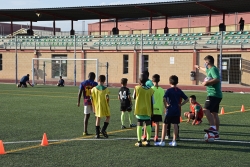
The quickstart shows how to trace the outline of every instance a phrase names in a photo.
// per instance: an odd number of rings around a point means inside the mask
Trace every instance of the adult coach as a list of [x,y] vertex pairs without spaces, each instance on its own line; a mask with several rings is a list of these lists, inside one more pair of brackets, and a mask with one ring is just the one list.
[[205,114],[210,125],[210,127],[211,128],[203,130],[206,132],[211,132],[215,134],[215,139],[219,139],[219,129],[220,121],[218,116],[219,108],[220,103],[222,99],[222,94],[221,87],[220,76],[218,68],[214,65],[214,58],[210,55],[209,55],[204,58],[205,64],[205,68],[198,66],[200,65],[195,65],[195,66],[197,69],[205,71],[207,76],[212,78],[213,79],[202,83],[203,86],[206,86],[207,93],[207,97],[203,110]]
[[78,101],[77,105],[79,108],[80,104],[80,100],[82,95],[83,95],[84,103],[84,129],[83,136],[88,135],[87,126],[88,128],[88,121],[90,117],[90,113],[92,113],[93,112],[91,98],[90,100],[91,93],[91,89],[96,86],[98,85],[98,83],[94,81],[96,76],[94,72],[90,72],[88,76],[88,80],[82,81],[79,87],[78,97]]
[[26,89],[27,85],[26,82],[32,87],[34,86],[32,85],[31,85],[29,81],[29,76],[30,76],[28,73],[27,75],[22,77],[19,84],[17,84],[18,89],[20,87],[25,87]]

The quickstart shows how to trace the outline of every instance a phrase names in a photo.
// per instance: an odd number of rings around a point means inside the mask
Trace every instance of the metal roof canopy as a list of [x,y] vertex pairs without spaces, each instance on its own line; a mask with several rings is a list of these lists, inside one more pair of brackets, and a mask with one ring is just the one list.
[[178,1],[164,2],[152,3],[132,4],[116,5],[94,6],[65,7],[57,8],[45,8],[23,9],[0,9],[0,22],[19,21],[31,21],[35,22],[40,21],[65,20],[75,20],[73,21],[82,20],[107,19],[119,18],[117,19],[132,18],[157,17],[162,16],[174,17],[178,16],[197,15],[213,14],[232,13],[237,12],[241,13],[250,11],[249,6],[249,0],[189,0],[185,1]]

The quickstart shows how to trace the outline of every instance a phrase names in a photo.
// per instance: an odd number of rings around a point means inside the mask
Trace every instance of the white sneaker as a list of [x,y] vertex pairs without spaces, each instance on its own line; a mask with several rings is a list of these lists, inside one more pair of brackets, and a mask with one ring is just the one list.
[[155,142],[155,144],[153,145],[163,147],[166,145],[164,141],[160,142]]
[[169,146],[177,146],[177,142],[175,141],[173,141],[169,143]]
[[159,142],[158,146],[162,146],[161,147],[165,146],[165,142]]

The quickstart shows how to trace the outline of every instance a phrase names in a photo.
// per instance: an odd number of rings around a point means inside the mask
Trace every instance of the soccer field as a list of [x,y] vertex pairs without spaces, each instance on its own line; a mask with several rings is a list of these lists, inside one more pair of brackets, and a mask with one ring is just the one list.
[[[225,114],[220,116],[221,121],[220,136],[221,140],[211,143],[207,143],[203,141],[204,134],[203,129],[208,127],[208,123],[205,117],[203,123],[197,126],[193,126],[182,117],[183,121],[180,125],[180,140],[177,147],[155,147],[151,141],[151,147],[136,147],[133,145],[137,142],[136,135],[136,128],[121,129],[120,116],[120,105],[117,99],[118,88],[109,88],[111,92],[111,119],[107,131],[110,138],[95,139],[95,119],[93,114],[90,118],[88,132],[92,135],[88,136],[82,136],[83,128],[83,107],[77,107],[77,101],[78,87],[69,87],[39,86],[24,88],[18,88],[13,84],[0,84],[0,140],[3,141],[6,154],[0,156],[0,167],[12,167],[37,166],[41,167],[70,166],[98,167],[103,166],[107,167],[111,166],[134,167],[149,166],[147,167],[166,166],[176,167],[183,166],[201,166],[205,167],[218,166],[226,167],[231,166],[250,166],[249,158],[250,138],[249,128],[250,108],[250,94],[224,93],[224,97],[221,103],[221,107],[224,107]],[[188,97],[193,94],[197,96],[197,101],[203,105],[206,98],[206,92],[198,92],[184,91]],[[41,146],[41,140],[45,132],[49,142],[49,146]],[[189,104],[182,107],[182,113],[189,110]],[[244,105],[245,112],[240,112],[242,105]],[[125,120],[128,127],[128,116]],[[104,119],[101,119],[102,126]],[[133,122],[136,123],[135,117]]]

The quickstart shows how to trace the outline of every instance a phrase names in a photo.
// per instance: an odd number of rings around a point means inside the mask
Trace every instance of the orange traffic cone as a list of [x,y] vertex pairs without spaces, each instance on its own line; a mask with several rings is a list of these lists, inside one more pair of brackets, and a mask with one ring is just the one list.
[[224,113],[224,108],[222,106],[221,110],[221,114],[222,116],[225,112]]
[[244,104],[243,106],[242,104],[241,111],[241,112],[245,112]]
[[41,146],[48,146],[49,145],[48,142],[46,133],[44,133],[41,144]]
[[0,140],[0,155],[6,154],[5,149],[4,151],[4,146],[2,140]]
[[182,117],[180,117],[180,122],[182,122]]

